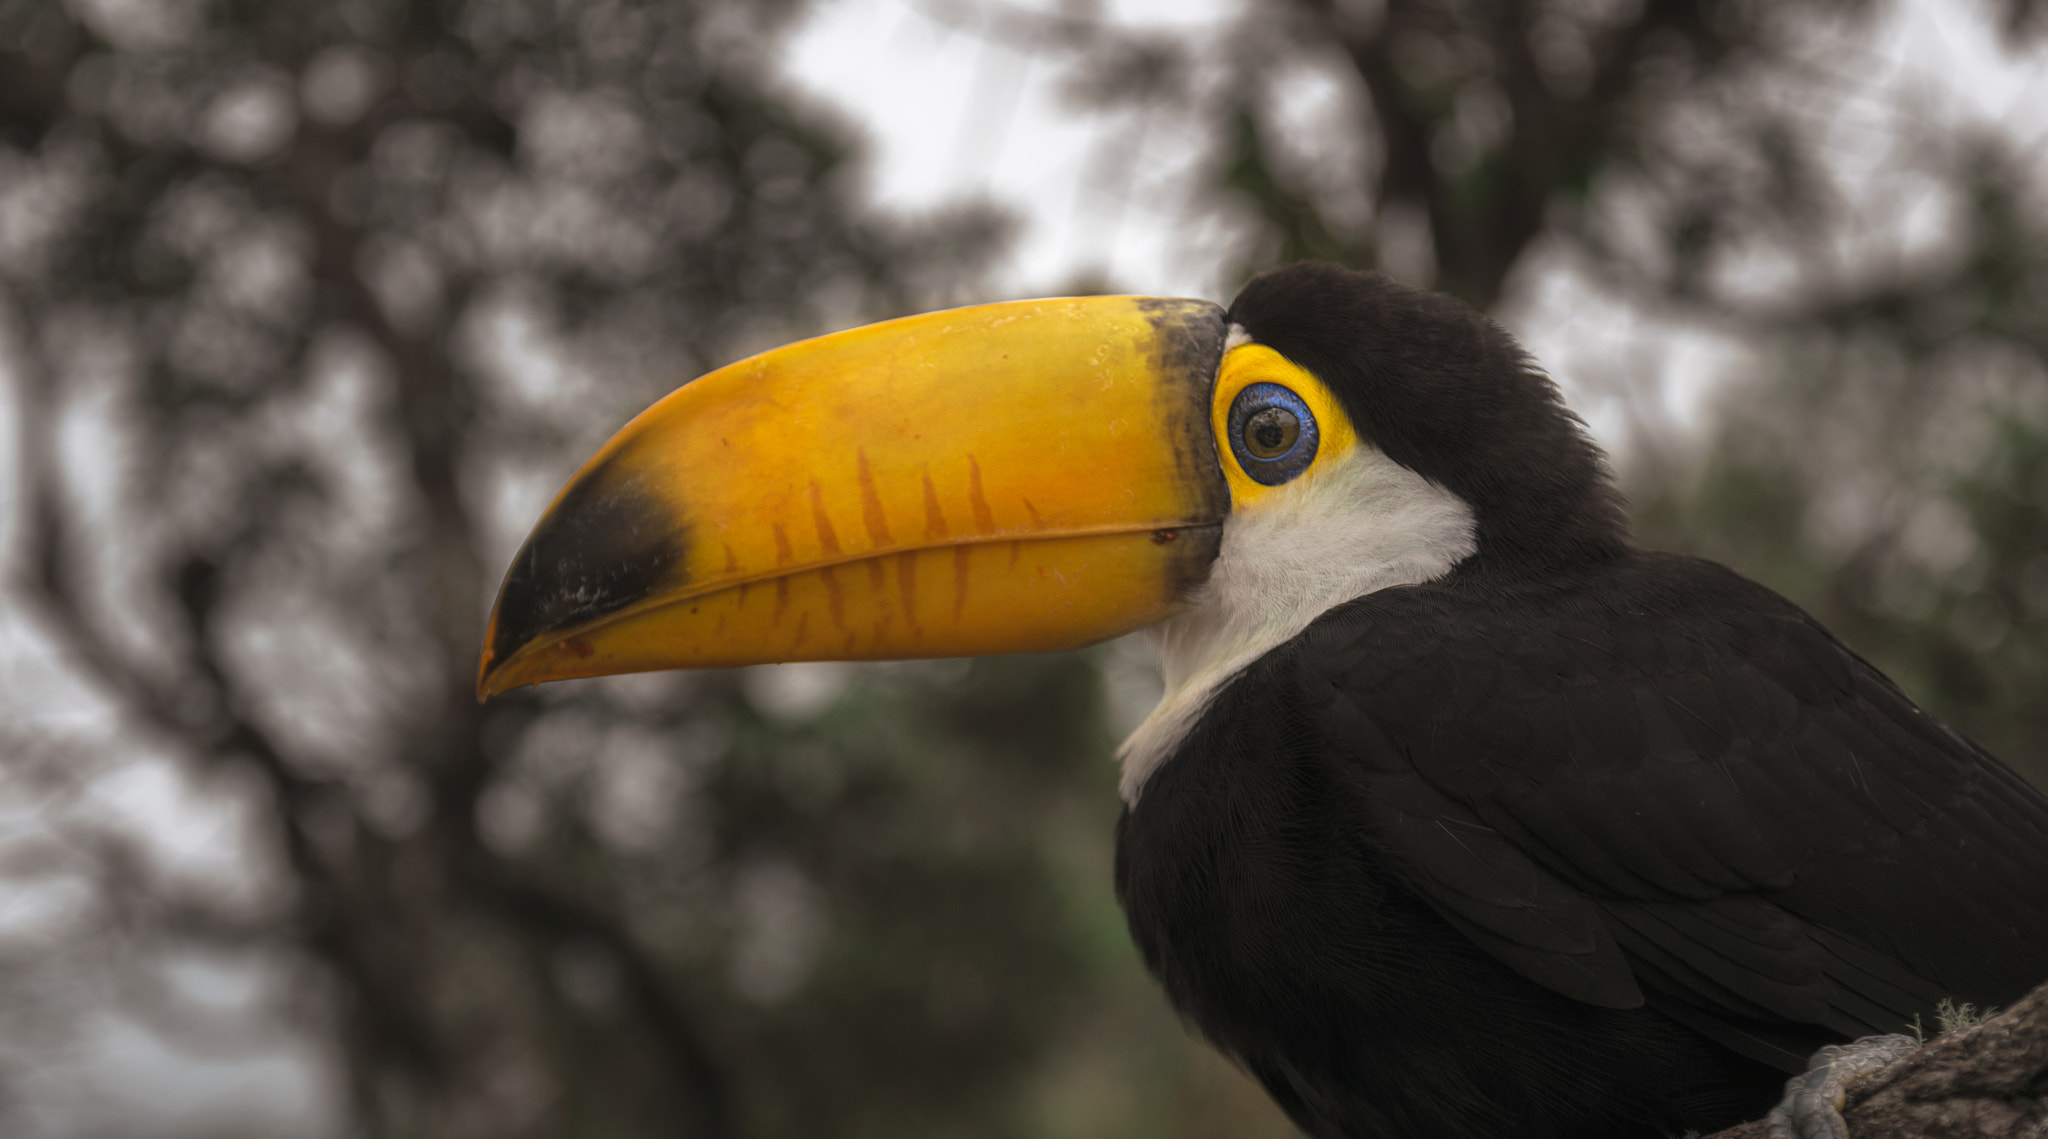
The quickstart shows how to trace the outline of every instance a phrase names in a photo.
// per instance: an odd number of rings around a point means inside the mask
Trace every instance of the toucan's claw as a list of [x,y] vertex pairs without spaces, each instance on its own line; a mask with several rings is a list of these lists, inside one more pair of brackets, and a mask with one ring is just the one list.
[[1787,1081],[1785,1098],[1766,1116],[1767,1139],[1850,1139],[1842,1113],[1849,1085],[1884,1070],[1916,1049],[1919,1043],[1912,1036],[1896,1035],[1866,1036],[1847,1045],[1828,1045],[1815,1052],[1807,1071]]

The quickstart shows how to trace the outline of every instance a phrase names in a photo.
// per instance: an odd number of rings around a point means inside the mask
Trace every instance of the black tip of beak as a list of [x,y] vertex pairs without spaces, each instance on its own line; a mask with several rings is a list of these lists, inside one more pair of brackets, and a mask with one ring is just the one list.
[[622,450],[576,478],[534,530],[511,565],[499,593],[484,653],[485,671],[502,664],[526,644],[579,627],[681,583],[685,573],[683,554],[687,536],[677,521],[675,507],[640,484],[646,465],[633,463]]

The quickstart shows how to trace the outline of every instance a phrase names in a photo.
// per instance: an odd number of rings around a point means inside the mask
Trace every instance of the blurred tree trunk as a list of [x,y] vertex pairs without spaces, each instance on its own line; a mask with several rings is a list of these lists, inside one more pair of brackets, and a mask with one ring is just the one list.
[[1548,226],[1552,210],[1582,205],[1600,173],[1643,152],[1656,125],[1654,108],[1689,83],[1710,83],[1726,72],[1757,65],[1768,54],[1767,9],[1712,0],[1649,0],[1637,5],[1573,6],[1524,0],[1481,5],[1390,0],[1376,19],[1339,0],[1300,0],[1322,30],[1342,46],[1369,93],[1381,151],[1376,213],[1408,208],[1426,219],[1435,269],[1432,285],[1488,310],[1499,300],[1511,269]]

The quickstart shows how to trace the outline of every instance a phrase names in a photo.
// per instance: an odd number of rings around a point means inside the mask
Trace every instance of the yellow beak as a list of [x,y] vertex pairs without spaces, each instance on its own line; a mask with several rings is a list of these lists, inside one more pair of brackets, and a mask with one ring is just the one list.
[[1206,302],[1126,296],[995,304],[909,317],[793,344],[725,367],[678,389],[630,422],[567,483],[509,568],[491,617],[477,682],[480,698],[541,681],[638,671],[807,660],[894,659],[1067,649],[1115,636],[1168,616],[1207,573],[1230,501],[1209,425],[1210,390],[1225,341],[1221,309]]

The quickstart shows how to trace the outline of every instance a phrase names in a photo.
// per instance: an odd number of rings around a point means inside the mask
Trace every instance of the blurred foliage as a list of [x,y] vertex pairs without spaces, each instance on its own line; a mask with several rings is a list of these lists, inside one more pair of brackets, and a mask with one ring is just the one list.
[[1736,564],[1799,600],[1925,704],[2039,782],[2048,783],[2048,211],[2030,173],[1995,141],[1973,140],[1959,148],[1926,147],[1921,158],[1954,161],[1945,169],[1960,207],[1956,232],[1931,262],[1772,311],[1755,323],[1777,353],[1765,372],[1731,391],[1706,460],[1696,472],[1667,471],[1640,491],[1639,527],[1659,542]]
[[[497,571],[558,484],[622,421],[682,378],[795,336],[975,297],[1004,223],[981,213],[892,221],[858,206],[842,126],[768,78],[796,2],[0,0],[0,347],[16,422],[0,880],[15,902],[0,929],[0,1108],[10,1132],[129,1134],[157,1112],[49,1114],[91,1049],[94,1018],[118,1014],[195,1056],[287,1052],[339,1081],[188,1132],[473,1136],[1252,1136],[1290,1133],[1252,1085],[1186,1037],[1134,960],[1108,887],[1115,800],[1108,696],[1131,686],[1121,653],[856,668],[810,666],[565,684],[476,707],[470,694],[479,626]],[[1927,702],[2039,777],[2048,736],[2048,198],[2009,137],[1887,120],[1876,160],[1828,133],[1859,99],[1842,56],[1885,5],[1714,0],[1297,0],[1174,31],[1131,32],[1081,4],[1042,10],[989,1],[928,8],[1063,65],[1082,109],[1197,142],[1175,191],[1211,224],[1189,256],[1247,273],[1305,255],[1378,266],[1493,307],[1527,306],[1561,270],[1746,346],[1747,375],[1725,385],[1698,461],[1650,447],[1629,468],[1645,543],[1704,551],[1795,596]],[[1909,256],[1851,256],[1908,198],[1948,205],[1942,237]],[[2022,46],[2037,5],[1976,12]],[[165,838],[187,815],[212,820],[203,841]],[[1615,364],[1622,399],[1655,382]]]

